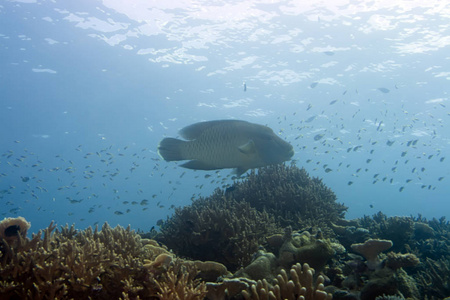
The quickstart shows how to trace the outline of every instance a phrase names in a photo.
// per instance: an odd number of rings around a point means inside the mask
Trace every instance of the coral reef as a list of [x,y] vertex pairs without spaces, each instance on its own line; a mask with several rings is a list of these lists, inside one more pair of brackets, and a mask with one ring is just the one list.
[[[19,236],[19,242],[10,243],[2,239],[0,245],[0,291],[1,299],[118,299],[203,299],[206,294],[206,284],[195,278],[198,272],[195,266],[185,263],[180,259],[174,259],[167,250],[154,243],[149,247],[145,246],[139,235],[130,230],[118,226],[113,229],[105,223],[100,231],[96,228],[79,231],[67,226],[57,230],[53,224],[30,239]],[[170,263],[166,258],[170,256]],[[163,254],[166,259],[161,259]]]
[[[250,263],[252,254],[258,250],[258,246],[263,244],[268,236],[283,232],[282,228],[289,226],[296,230],[320,226],[321,230],[331,233],[329,226],[330,222],[336,222],[343,217],[346,210],[346,206],[336,203],[336,195],[317,178],[310,178],[304,169],[299,169],[293,165],[289,167],[283,164],[269,166],[250,173],[246,179],[235,183],[226,190],[216,189],[210,197],[197,199],[189,206],[176,209],[174,214],[159,226],[161,233],[154,238],[165,244],[178,255],[194,259],[217,261],[226,265],[228,269],[233,271]],[[320,241],[316,246],[308,250],[304,247],[302,256],[314,256]],[[310,263],[315,267],[320,267],[312,262],[304,261]],[[298,262],[296,257],[290,264]],[[291,266],[285,263],[284,267],[288,268]]]
[[238,202],[233,199],[226,198],[220,190],[216,190],[212,197],[199,199],[193,202],[192,205],[176,209],[174,215],[161,225],[161,234],[155,238],[163,243],[179,255],[193,259],[213,261],[223,263],[229,270],[236,270],[250,262],[253,254],[264,241],[266,236],[282,230],[276,225],[274,218],[265,212],[260,212],[253,208],[247,202]]
[[[352,300],[393,299],[443,299],[450,294],[450,223],[443,218],[428,220],[422,217],[388,217],[381,213],[352,220],[343,220],[345,206],[335,203],[335,195],[317,179],[310,179],[304,170],[283,165],[263,168],[225,190],[217,189],[210,197],[197,199],[189,206],[179,209],[160,226],[162,232],[137,233],[128,228],[111,228],[106,222],[102,228],[79,230],[67,225],[58,229],[53,224],[28,239],[27,234],[30,225],[24,218],[8,218],[0,222],[0,299],[179,299],[232,300],[253,299],[338,299]],[[393,251],[384,254],[388,248]]]
[[278,276],[277,276],[272,285],[268,283],[266,279],[260,280],[251,286],[251,292],[244,290],[242,293],[245,299],[249,300],[250,299],[254,300],[265,299],[275,300],[294,299],[317,300],[328,300],[332,299],[332,295],[325,292],[324,289],[324,279],[321,275],[317,277],[316,283],[314,283],[314,277],[315,271],[306,264],[302,265],[300,264],[296,264],[290,269],[289,276],[283,268]]
[[418,258],[413,254],[412,253],[402,254],[392,252],[388,252],[384,264],[387,268],[393,269],[391,270],[396,270],[400,268],[406,268],[415,266],[419,264],[420,262],[419,258]]
[[392,251],[403,252],[405,251],[404,246],[406,244],[413,238],[414,234],[414,219],[407,217],[388,217],[380,212],[375,214],[372,218],[367,216],[363,218],[359,219],[359,225],[366,229],[370,232],[373,237],[380,239],[391,240],[393,243]]
[[361,259],[349,253],[332,262],[325,271],[335,289],[334,297],[338,299],[342,298],[345,290],[350,294],[357,299],[372,299],[376,296],[389,295],[403,297],[408,297],[412,299],[441,299],[449,295],[450,269],[448,262],[450,258],[450,224],[444,218],[428,220],[421,217],[388,217],[380,212],[371,217],[367,216],[354,220],[339,220],[332,225],[336,239],[349,250],[349,242],[354,239],[372,239],[391,238],[395,240],[392,249],[396,252],[390,252],[380,257],[375,269],[369,269]]
[[393,244],[391,240],[370,239],[365,242],[351,245],[352,250],[362,255],[366,258],[367,262],[366,262],[369,269],[376,269],[380,264],[378,257],[380,253],[391,248]]
[[420,288],[422,289],[422,294],[428,295],[429,299],[442,299],[450,295],[450,255],[447,255],[445,258],[437,260],[438,261],[428,258],[425,261],[424,268],[419,272],[417,276]]
[[294,165],[288,166],[284,164],[279,164],[258,169],[258,171],[252,170],[245,180],[235,183],[228,195],[238,201],[244,201],[248,203],[259,211],[265,211],[276,218],[274,219],[283,227],[291,226],[295,230],[301,229],[312,226],[320,226],[322,230],[326,230],[329,222],[335,222],[339,219],[343,218],[347,208],[342,204],[336,202],[336,195],[318,178],[311,178],[304,168],[299,168]]
[[16,218],[7,218],[3,219],[0,223],[0,240],[3,239],[9,244],[11,245],[19,243],[20,239],[26,238],[28,229],[31,227],[31,224],[22,217],[18,217]]

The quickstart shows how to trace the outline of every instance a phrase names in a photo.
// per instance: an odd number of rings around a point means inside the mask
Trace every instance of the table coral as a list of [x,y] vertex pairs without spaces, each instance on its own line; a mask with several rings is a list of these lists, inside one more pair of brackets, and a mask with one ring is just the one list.
[[363,243],[353,244],[352,243],[351,247],[354,251],[362,255],[366,258],[369,269],[376,269],[380,264],[378,257],[380,253],[392,247],[393,243],[389,240],[370,239]]

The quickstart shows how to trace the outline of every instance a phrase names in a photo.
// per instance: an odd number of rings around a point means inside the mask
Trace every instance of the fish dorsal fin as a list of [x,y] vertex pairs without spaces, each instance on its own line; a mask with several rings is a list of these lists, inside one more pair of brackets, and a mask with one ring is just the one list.
[[248,155],[251,154],[256,153],[256,148],[254,143],[253,140],[249,140],[247,143],[238,147],[239,151],[243,153]]
[[249,123],[245,121],[235,120],[215,120],[213,121],[208,121],[196,123],[185,127],[180,130],[179,133],[181,137],[187,140],[193,140],[198,138],[205,130],[219,125],[224,126],[235,126],[242,123],[248,124]]

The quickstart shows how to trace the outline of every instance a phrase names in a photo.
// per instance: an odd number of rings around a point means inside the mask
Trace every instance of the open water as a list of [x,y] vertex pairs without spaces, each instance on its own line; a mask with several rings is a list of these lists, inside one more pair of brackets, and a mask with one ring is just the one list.
[[181,168],[174,162],[165,162],[157,155],[157,145],[164,136],[176,137],[179,129],[195,122],[219,119],[240,119],[269,126],[280,136],[294,146],[296,166],[305,168],[311,176],[319,177],[336,193],[338,200],[349,207],[346,217],[350,219],[382,211],[389,216],[450,217],[450,46],[450,4],[446,1],[347,1],[206,1],[88,0],[66,1],[11,0],[0,2],[0,217],[22,216],[32,223],[31,232],[44,228],[53,220],[60,225],[75,223],[78,229],[105,222],[147,230],[172,213],[174,207],[190,204],[192,198],[210,195],[215,188],[222,188],[233,182],[229,170],[211,171],[194,171]]

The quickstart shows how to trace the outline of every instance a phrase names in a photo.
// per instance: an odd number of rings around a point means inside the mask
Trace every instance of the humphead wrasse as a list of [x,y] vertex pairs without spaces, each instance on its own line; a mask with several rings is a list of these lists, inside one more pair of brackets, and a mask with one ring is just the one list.
[[179,133],[184,140],[172,138],[165,138],[158,144],[158,152],[163,159],[167,161],[173,161],[190,160],[180,166],[187,168],[198,170],[211,170],[229,168],[235,168],[236,174],[241,175],[249,169],[261,167],[273,164],[277,164],[288,160],[293,156],[294,152],[292,145],[285,141],[275,134],[271,128],[261,125],[239,120],[217,120],[211,121],[196,123],[181,129]]

